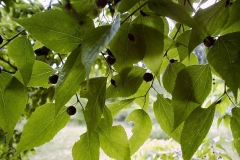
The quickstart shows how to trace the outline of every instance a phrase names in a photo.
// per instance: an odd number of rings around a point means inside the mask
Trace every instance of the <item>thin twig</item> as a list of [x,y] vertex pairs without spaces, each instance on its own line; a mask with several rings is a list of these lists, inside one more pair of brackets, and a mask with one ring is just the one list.
[[0,48],[0,50],[9,43],[16,38],[26,30],[23,30],[21,31],[11,38],[7,40],[7,42],[3,44]]
[[121,22],[121,25],[124,23],[133,15],[144,6],[148,3],[148,1],[146,2],[140,6],[128,16]]

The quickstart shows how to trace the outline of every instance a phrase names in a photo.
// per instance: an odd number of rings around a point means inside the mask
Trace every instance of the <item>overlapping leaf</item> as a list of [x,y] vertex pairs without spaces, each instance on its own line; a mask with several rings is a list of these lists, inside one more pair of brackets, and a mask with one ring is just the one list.
[[47,103],[37,108],[28,121],[25,125],[23,131],[20,142],[17,147],[17,153],[19,153],[25,150],[28,150],[41,145],[49,141],[66,125],[70,118],[68,114],[66,112],[66,108],[62,108],[57,116],[55,118],[55,104],[53,103]]
[[134,122],[134,126],[132,130],[133,135],[131,137],[129,140],[130,146],[130,154],[133,155],[146,140],[150,134],[151,133],[152,125],[151,120],[149,116],[144,110],[140,109],[136,110],[134,110],[134,111],[130,113],[126,121],[129,122],[129,121],[133,121]]
[[235,1],[230,8],[229,13],[229,17],[227,23],[224,27],[225,29],[234,25],[235,23],[240,22],[239,18],[240,16],[239,9],[240,5],[240,1]]
[[0,126],[6,133],[7,131],[7,143],[12,137],[14,128],[20,116],[23,112],[27,102],[27,94],[26,89],[22,84],[22,83],[15,78],[5,73],[1,73],[3,74],[0,74],[0,79],[5,81],[1,82],[0,83]]
[[109,44],[109,43],[115,35],[118,30],[120,26],[120,15],[118,15],[115,20],[114,24],[111,26],[101,26],[97,28],[96,28],[89,33],[88,34],[85,38],[83,42],[82,49],[82,62],[85,68],[87,77],[89,75],[92,64],[94,61],[97,55],[102,51],[105,46]]
[[107,88],[107,93],[106,91],[107,97],[108,98],[125,97],[127,97],[135,93],[138,89],[141,84],[142,84],[143,80],[143,76],[146,70],[140,67],[134,67],[128,74],[124,73],[125,74],[121,74],[122,77],[119,75],[114,76],[113,79],[115,80],[116,84],[117,87],[116,87],[112,85]]
[[74,160],[98,160],[99,158],[99,152],[100,146],[98,134],[99,133],[95,132],[90,133],[86,132],[87,133],[82,134],[79,141],[75,143],[72,149],[72,156]]
[[82,65],[81,58],[81,47],[78,47],[69,55],[67,60],[62,69],[60,72],[59,77],[57,84],[55,93],[56,105],[56,110],[55,108],[56,114],[57,114],[60,109],[66,104],[73,95],[77,92],[80,87],[80,83],[84,80],[86,75],[85,72],[84,66]]
[[158,95],[157,100],[154,104],[153,106],[154,114],[157,120],[157,121],[161,127],[163,131],[171,137],[178,142],[180,142],[180,140],[183,124],[182,124],[174,130],[174,113],[172,105],[170,100],[165,98],[161,95]]
[[87,90],[81,92],[85,92],[87,93],[82,93],[80,94],[85,94],[88,101],[85,108],[84,113],[84,115],[86,122],[88,130],[90,133],[95,130],[100,121],[103,111],[104,105],[105,107],[106,91],[106,81],[107,81],[106,77],[99,77],[95,78],[89,79],[89,83],[88,87],[90,88],[87,88],[87,82],[82,83],[81,86]]
[[59,10],[47,10],[47,11],[39,13],[29,18],[21,19],[16,19],[14,20],[28,30],[27,31],[32,35],[32,36],[38,40],[43,44],[49,48],[55,51],[55,52],[66,53],[70,52],[79,45],[82,41],[85,35],[85,31],[90,28],[93,28],[93,22],[89,20],[87,20],[82,24],[84,25],[79,25],[79,23],[78,19],[65,11]]
[[233,136],[234,140],[233,142],[236,149],[239,155],[240,155],[240,134],[239,136],[240,128],[239,129],[240,122],[240,118],[239,120],[240,114],[240,109],[235,107],[235,108],[232,109],[232,115],[230,123],[231,127],[231,129]]
[[9,44],[8,49],[9,56],[14,60],[18,68],[23,79],[24,84],[27,85],[29,82],[31,78],[33,65],[35,60],[33,49],[31,44],[29,40],[26,36],[22,36],[24,37],[19,37],[15,39]]
[[123,127],[119,125],[117,126],[113,126],[110,132],[104,128],[104,126],[99,125],[98,128],[99,137],[100,141],[100,145],[104,152],[110,157],[115,159],[124,160],[130,160],[130,151],[129,144],[126,133]]
[[179,125],[189,116],[192,111],[203,103],[205,99],[208,95],[211,89],[211,85],[212,79],[210,67],[207,63],[206,65],[195,65],[187,67],[181,70],[178,74],[176,80],[175,86],[172,93],[172,102],[174,109],[174,128],[175,128]]
[[123,109],[130,105],[134,100],[134,98],[132,99],[127,99],[114,102],[107,105],[108,106],[110,111],[111,111],[112,116],[114,116],[118,113]]
[[175,62],[173,63],[169,63],[169,64],[166,69],[163,75],[162,80],[164,87],[169,93],[173,93],[172,92],[174,88],[175,82],[178,72],[182,70],[182,69],[186,67],[185,65],[179,62]]
[[121,0],[119,3],[119,4],[117,8],[118,11],[122,13],[127,11],[131,8],[138,2],[140,1],[138,0],[130,0],[132,1],[126,0]]
[[218,38],[214,45],[210,50],[207,56],[207,58],[210,64],[214,68],[225,81],[227,85],[232,91],[234,94],[235,98],[237,98],[237,94],[238,90],[240,87],[240,75],[239,71],[240,65],[240,45],[239,47],[240,39],[240,32],[234,32],[236,33],[231,33]]
[[181,138],[181,146],[184,160],[186,160],[191,159],[191,158],[202,142],[203,140],[206,136],[210,128],[213,121],[215,110],[215,104],[214,104],[209,107],[210,108],[204,109],[200,107],[199,107],[194,110],[186,120],[183,127]]

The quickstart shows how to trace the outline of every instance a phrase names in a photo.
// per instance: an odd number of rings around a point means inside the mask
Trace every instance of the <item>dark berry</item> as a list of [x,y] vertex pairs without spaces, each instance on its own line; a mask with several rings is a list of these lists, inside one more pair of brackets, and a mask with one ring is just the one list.
[[215,39],[213,37],[210,36],[206,37],[203,41],[203,42],[206,47],[210,47],[213,46],[214,42],[215,44]]
[[145,17],[146,16],[150,16],[148,15],[144,12],[141,10],[140,9],[140,14]]
[[111,51],[112,50],[107,49],[107,54],[110,56],[114,57],[114,56]]
[[65,9],[69,11],[72,9],[72,6],[69,0],[67,0],[65,5]]
[[69,106],[66,111],[69,116],[70,114],[70,116],[75,114],[76,112],[76,108],[73,106]]
[[3,69],[2,65],[1,67],[0,65],[0,75],[2,73]]
[[114,5],[115,5],[122,0],[114,0]]
[[49,78],[49,83],[52,84],[56,84],[58,80],[59,76],[56,74],[52,74],[54,75],[50,75]]
[[135,42],[135,37],[130,33],[128,33],[128,39],[133,42]]
[[96,4],[98,8],[102,9],[103,8],[107,5],[107,0],[96,0]]
[[226,7],[230,6],[234,3],[229,0],[227,0],[225,6]]
[[221,103],[222,99],[221,99],[217,101],[216,104],[217,104]]
[[143,80],[147,82],[149,82],[153,80],[153,74],[149,73],[145,73],[143,76]]
[[3,39],[1,35],[0,36],[0,44],[4,43],[3,42]]
[[43,46],[43,47],[38,49],[34,51],[37,56],[46,55],[44,56],[48,55],[48,54],[50,50],[51,49],[46,48],[48,47]]
[[115,87],[117,87],[116,82],[115,80],[111,79],[111,84]]
[[116,58],[112,56],[108,56],[107,55],[106,60],[109,65],[112,65],[116,62]]
[[173,63],[177,61],[176,59],[172,59],[171,58],[170,63]]

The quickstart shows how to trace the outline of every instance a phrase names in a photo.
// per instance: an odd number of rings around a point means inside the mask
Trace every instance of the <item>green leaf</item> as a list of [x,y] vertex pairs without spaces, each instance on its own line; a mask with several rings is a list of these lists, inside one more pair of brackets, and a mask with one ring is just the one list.
[[133,98],[131,99],[127,99],[114,102],[107,105],[108,106],[110,111],[111,111],[113,117],[123,109],[130,105],[135,99]]
[[117,125],[119,126],[113,126],[110,133],[108,132],[110,131],[105,130],[104,126],[98,126],[98,130],[100,142],[100,145],[103,150],[109,157],[120,160],[130,160],[130,151],[129,144],[126,133],[124,129],[121,125]]
[[187,67],[185,65],[179,62],[175,62],[173,63],[169,63],[169,64],[166,69],[163,75],[162,80],[164,87],[169,93],[173,93],[172,92],[174,88],[175,82],[178,72],[180,72],[183,68]]
[[202,31],[203,34],[204,32],[205,37],[209,36],[213,36],[213,35],[217,36],[221,31],[222,30],[224,25],[225,25],[228,18],[229,12],[229,7],[226,7],[226,1],[221,1],[219,2],[214,4],[210,6],[205,9],[201,9],[201,8],[197,11],[193,19],[195,20],[198,25],[198,26]]
[[135,110],[130,113],[126,121],[127,122],[132,121],[134,122],[134,126],[132,130],[133,135],[131,137],[129,140],[130,146],[130,155],[133,155],[142,145],[147,139],[151,132],[152,126],[151,120],[149,116],[144,110],[140,109],[136,110]]
[[157,98],[157,102],[156,100],[153,106],[154,114],[157,120],[157,121],[161,127],[162,130],[171,137],[178,142],[180,142],[180,140],[183,124],[182,124],[179,126],[173,132],[174,126],[174,116],[173,105],[172,107],[171,102],[169,99],[165,98],[164,99],[162,95],[158,95]]
[[107,130],[111,130],[113,122],[113,119],[112,114],[110,110],[106,105],[103,109],[103,116],[104,116],[103,120],[106,125],[106,127],[110,128]]
[[185,24],[191,27],[196,26],[195,22],[189,14],[185,7],[179,4],[175,3],[171,1],[164,1],[154,0],[150,0],[148,4],[149,8],[153,11],[162,16],[165,16],[170,18],[180,23]]
[[33,69],[31,78],[29,83],[28,86],[37,87],[42,87],[47,88],[51,85],[48,83],[48,79],[50,75],[56,72],[53,68],[46,63],[39,61],[35,61],[34,66],[33,64]]
[[31,78],[33,65],[35,60],[34,54],[31,43],[30,42],[26,36],[22,36],[24,37],[19,37],[13,40],[8,46],[8,51],[9,55],[15,62],[18,68],[23,79],[24,84],[27,85],[29,82]]
[[177,49],[179,53],[180,61],[182,62],[188,55],[188,47],[187,47],[188,45],[191,33],[191,32],[192,31],[188,30],[184,32],[177,37],[177,42],[181,43],[183,45],[179,45],[177,48]]
[[106,84],[107,78],[105,77],[97,77],[99,78],[95,78],[89,79],[89,88],[87,88],[87,83],[86,81],[81,84],[81,86],[83,86],[88,89],[86,89],[85,93],[87,97],[88,101],[85,108],[84,112],[84,116],[86,121],[88,132],[90,132],[90,133],[95,130],[97,126],[100,121],[103,111],[104,105],[105,107],[106,91]]
[[11,81],[13,76],[11,74],[4,72],[3,71],[0,75],[0,90],[3,91],[5,90],[8,85]]
[[121,78],[119,74],[113,77],[112,79],[114,79],[116,83],[117,87],[110,85],[107,89],[107,93],[106,91],[107,96],[105,97],[109,98],[126,97],[127,97],[135,93],[137,93],[136,92],[141,84],[142,84],[143,80],[143,76],[146,70],[140,67],[135,67],[127,74],[123,74],[122,73]]
[[99,158],[99,152],[100,146],[98,133],[97,132],[93,132],[91,133],[87,132],[83,134],[82,134],[79,141],[75,143],[72,149],[72,156],[74,160],[98,160]]
[[240,108],[236,108],[236,107],[232,109],[232,115],[231,119],[230,124],[231,129],[234,140],[234,145],[239,155],[240,155],[240,130],[239,126],[240,124],[240,118],[239,120],[240,114]]
[[202,104],[209,93],[211,91],[212,79],[210,67],[209,65],[194,65],[185,68],[180,71],[177,76],[175,86],[172,93],[172,101],[174,109],[174,128],[181,124],[190,114],[194,109]]
[[240,32],[234,32],[236,33],[232,33],[219,37],[218,39],[214,44],[207,55],[208,62],[209,62],[211,66],[213,66],[214,70],[224,79],[227,85],[231,90],[234,94],[234,95],[237,100],[237,94],[240,87],[240,75],[239,71],[240,63],[240,55],[239,57],[240,49],[240,45],[239,47],[240,39]]
[[26,28],[29,33],[43,44],[49,48],[55,51],[55,52],[66,53],[70,52],[75,48],[81,43],[82,43],[83,38],[85,35],[86,28],[93,28],[93,22],[91,21],[84,22],[84,24],[83,25],[79,25],[79,21],[73,16],[67,12],[60,10],[46,10],[48,11],[38,13],[29,18],[21,19],[14,19],[14,20],[25,28]]
[[[239,9],[240,5],[240,1],[235,1],[230,8],[229,13],[229,17],[227,23],[224,27],[224,29],[225,29],[234,25],[235,24],[240,22],[239,15],[240,17]],[[229,8],[228,6],[227,8]]]
[[208,35],[203,35],[198,32],[197,30],[193,29],[192,28],[191,32],[188,45],[188,55],[190,55],[197,46],[203,42],[204,38],[208,37],[206,36]]
[[121,0],[117,8],[118,11],[122,13],[126,12],[127,11],[133,7],[138,1],[139,3],[139,0],[134,0],[128,1],[130,0]]
[[89,75],[92,64],[99,53],[103,50],[105,46],[109,44],[109,43],[117,32],[120,26],[120,15],[117,15],[117,16],[113,25],[111,26],[101,26],[97,28],[96,28],[89,33],[88,33],[83,42],[82,49],[82,62],[85,68],[87,77]]
[[47,142],[48,142],[66,125],[70,118],[70,117],[66,112],[66,108],[62,108],[58,115],[55,118],[55,104],[53,103],[47,103],[37,108],[25,125],[22,134],[20,141],[20,142],[17,147],[17,154],[25,150],[28,150],[38,146],[42,145]]
[[[0,128],[2,128],[6,133],[7,131],[7,142],[9,142],[12,137],[15,125],[23,112],[27,102],[28,97],[27,94],[26,89],[22,84],[22,83],[18,81],[15,77],[11,77],[10,75],[6,75],[5,73],[1,73],[0,75],[0,79],[4,78],[5,82],[4,82],[6,86],[0,88]],[[1,86],[4,83],[0,82]]]
[[198,148],[201,144],[203,140],[206,136],[212,124],[214,116],[215,110],[215,105],[216,104],[212,105],[206,109],[204,109],[200,107],[196,108],[189,116],[186,120],[183,127],[181,138],[181,142],[180,142],[182,150],[184,160],[190,160],[193,155]]
[[85,71],[84,67],[81,62],[81,47],[78,47],[69,55],[67,60],[59,74],[59,78],[56,86],[55,95],[56,102],[55,106],[56,108],[55,110],[57,116],[58,111],[63,107],[78,90],[80,88],[80,84],[85,78]]

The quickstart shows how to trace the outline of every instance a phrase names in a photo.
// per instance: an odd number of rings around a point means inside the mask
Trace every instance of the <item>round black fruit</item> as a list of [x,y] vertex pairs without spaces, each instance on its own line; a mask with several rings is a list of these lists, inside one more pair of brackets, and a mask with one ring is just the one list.
[[0,36],[0,44],[4,43],[3,42],[3,39],[1,35]]
[[171,58],[170,63],[174,63],[178,60],[175,59],[172,59]]
[[66,111],[69,116],[70,114],[70,116],[75,114],[76,112],[76,108],[73,106],[69,106]]
[[56,84],[58,80],[59,76],[56,74],[52,74],[54,75],[50,75],[49,78],[49,83],[54,84]]
[[203,42],[206,47],[210,47],[213,46],[214,42],[215,44],[215,39],[213,37],[210,36],[206,37],[203,41]]
[[112,80],[110,81],[113,86],[116,87],[117,87],[116,82],[114,79],[110,79]]
[[96,0],[96,4],[98,8],[102,9],[103,8],[107,5],[107,0]]
[[153,74],[149,73],[145,73],[143,76],[143,80],[147,82],[149,82],[153,80]]
[[130,33],[128,33],[128,39],[133,42],[135,42],[135,38],[134,35],[133,35]]
[[112,56],[108,56],[107,55],[106,60],[109,65],[112,65],[116,62],[116,58]]

